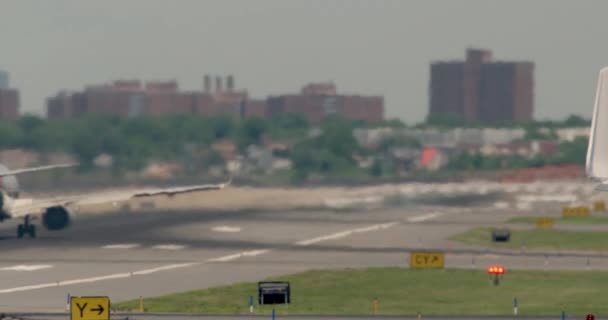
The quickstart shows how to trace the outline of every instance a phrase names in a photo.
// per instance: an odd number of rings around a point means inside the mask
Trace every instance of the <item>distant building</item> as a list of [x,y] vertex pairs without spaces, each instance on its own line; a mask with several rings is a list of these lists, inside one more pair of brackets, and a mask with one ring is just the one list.
[[14,89],[0,89],[0,120],[16,120],[19,116],[19,111],[20,99],[18,90]]
[[523,121],[532,120],[534,103],[534,62],[492,62],[492,51],[475,49],[467,49],[466,54],[466,60],[453,62],[436,62],[431,64],[430,71],[430,115],[445,113],[457,114],[468,121],[495,122],[500,121]]
[[[384,101],[382,96],[339,95],[333,83],[312,83],[305,86],[299,94],[283,95],[261,99],[250,99],[247,91],[235,89],[234,76],[226,76],[225,87],[221,77],[204,75],[202,91],[180,91],[176,81],[156,81],[143,83],[139,80],[120,80],[107,84],[86,87],[81,92],[70,92],[62,91],[47,99],[47,116],[51,119],[77,118],[89,113],[112,114],[126,117],[142,115],[157,115],[177,113],[211,116],[223,114],[241,118],[257,117],[268,118],[281,113],[299,113],[305,115],[311,123],[318,123],[327,116],[336,115],[350,119],[371,122],[381,121],[384,117]],[[215,83],[215,90],[211,87]]]
[[52,119],[65,118],[77,118],[89,113],[106,114],[112,114],[127,117],[143,115],[181,114],[197,114],[206,115],[229,114],[241,117],[243,101],[247,100],[247,91],[234,89],[234,78],[230,75],[226,80],[226,89],[222,89],[221,78],[216,77],[216,90],[212,93],[210,76],[205,76],[203,91],[180,91],[176,81],[151,81],[143,83],[139,80],[118,80],[109,84],[90,86],[79,92],[60,92],[56,95],[47,99],[47,116]]
[[589,137],[590,129],[589,127],[580,127],[576,128],[564,128],[556,129],[555,132],[557,136],[560,141],[573,141],[578,138],[587,138]]
[[450,150],[445,148],[432,147],[424,148],[420,154],[419,167],[426,169],[430,171],[436,171],[442,168],[448,164],[450,156]]
[[17,119],[19,115],[19,111],[20,99],[18,90],[10,88],[9,73],[0,69],[0,120],[13,120]]
[[328,116],[336,115],[349,119],[370,122],[378,122],[384,120],[384,100],[382,96],[341,95],[337,93],[335,85],[331,83],[322,83],[318,84],[309,84],[304,87],[300,94],[292,94],[276,96],[272,96],[267,99],[267,106],[266,115],[270,116],[281,113],[299,113],[305,115],[311,123],[318,123]]
[[521,128],[515,128],[511,129],[505,128],[457,128],[446,130],[431,128],[422,129],[410,128],[397,129],[387,128],[361,129],[354,129],[353,135],[361,146],[372,146],[376,145],[383,139],[393,136],[411,138],[417,140],[424,146],[447,147],[455,147],[461,145],[507,144],[525,138],[525,130]]
[[3,70],[0,70],[0,89],[9,89],[10,85],[10,77],[8,72]]

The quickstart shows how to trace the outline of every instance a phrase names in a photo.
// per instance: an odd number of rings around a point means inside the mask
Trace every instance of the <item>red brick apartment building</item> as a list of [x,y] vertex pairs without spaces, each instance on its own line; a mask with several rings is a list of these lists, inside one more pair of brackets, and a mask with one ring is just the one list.
[[355,120],[360,120],[368,122],[378,122],[384,120],[384,100],[382,96],[339,95],[337,92],[335,85],[331,83],[318,83],[306,85],[302,90],[300,94],[292,94],[288,95],[272,96],[267,99],[267,108],[266,113],[268,117],[277,114],[287,112],[304,114],[313,123],[320,123],[326,116],[336,115]]
[[156,115],[171,113],[178,113],[212,115],[226,113],[240,116],[243,102],[247,100],[247,92],[243,90],[235,90],[233,77],[228,76],[226,90],[222,89],[222,79],[217,77],[216,92],[211,92],[209,77],[205,77],[205,91],[180,91],[176,81],[154,81],[143,83],[138,80],[119,80],[109,84],[86,87],[83,91],[74,93],[60,92],[55,96],[47,99],[47,115],[49,119],[68,118],[76,118],[89,113],[98,113],[113,114],[123,116]]
[[515,121],[521,121],[532,120],[534,103],[534,62],[510,62],[492,61],[492,52],[487,50],[473,49],[467,49],[465,61],[436,62],[431,64],[430,71],[430,114],[447,113],[457,114],[469,121],[493,122],[506,120]]
[[[81,92],[71,93],[61,92],[55,96],[47,99],[47,114],[49,119],[76,118],[88,113],[103,113],[123,116],[156,115],[171,113],[181,113],[207,115],[229,114],[238,117],[245,118],[253,116],[267,118],[280,113],[290,112],[303,114],[313,123],[318,123],[325,117],[333,114],[352,119],[373,122],[381,121],[384,117],[384,101],[382,96],[341,95],[337,93],[336,86],[332,83],[314,83],[306,85],[299,94],[272,96],[265,100],[257,99],[250,99],[246,90],[235,90],[233,76],[226,77],[224,90],[222,78],[216,76],[214,80],[208,75],[204,77],[203,91],[180,92],[176,81],[160,82],[148,82],[144,84],[138,80],[122,80],[104,85],[87,87]],[[215,82],[215,91],[211,90]]]
[[19,111],[20,99],[18,90],[10,88],[9,73],[0,69],[0,120],[13,120],[17,119],[19,115]]

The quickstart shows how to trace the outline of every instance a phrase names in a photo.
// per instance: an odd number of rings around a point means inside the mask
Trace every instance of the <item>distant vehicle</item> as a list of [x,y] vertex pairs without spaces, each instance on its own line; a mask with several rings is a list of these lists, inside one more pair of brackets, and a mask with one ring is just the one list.
[[600,70],[596,92],[595,103],[593,112],[592,121],[588,145],[586,163],[586,175],[593,180],[600,183],[595,189],[603,191],[608,191],[608,66]]
[[27,235],[32,238],[36,238],[36,227],[31,221],[31,217],[40,217],[45,228],[52,231],[65,229],[72,223],[73,206],[90,204],[107,203],[113,203],[139,197],[148,197],[158,195],[166,195],[171,196],[184,193],[209,190],[219,190],[229,185],[230,181],[220,184],[214,184],[172,187],[168,188],[135,190],[131,191],[107,192],[55,197],[44,199],[19,199],[19,186],[17,182],[16,175],[24,173],[49,170],[60,168],[72,167],[78,164],[61,164],[13,170],[8,170],[5,166],[0,166],[1,187],[0,192],[0,222],[7,219],[24,218],[24,223],[17,225],[17,235],[20,239]]

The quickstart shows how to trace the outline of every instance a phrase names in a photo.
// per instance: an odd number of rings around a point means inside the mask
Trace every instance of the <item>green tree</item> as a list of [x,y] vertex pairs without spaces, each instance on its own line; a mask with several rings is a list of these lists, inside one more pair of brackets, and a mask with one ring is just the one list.
[[569,117],[564,120],[562,125],[565,127],[586,127],[591,125],[591,121],[587,120],[580,116],[576,115],[570,115]]
[[246,148],[250,145],[255,144],[261,144],[264,133],[267,132],[269,125],[265,119],[259,118],[254,118],[245,119],[241,124],[237,132],[236,140],[240,150],[244,150]]
[[395,135],[391,135],[380,140],[379,144],[379,148],[383,151],[387,151],[395,147],[401,147],[420,148],[422,147],[421,142],[414,138]]
[[379,159],[375,159],[369,169],[370,175],[375,177],[379,177],[383,174],[383,170],[382,163]]
[[429,114],[426,120],[426,124],[431,126],[446,127],[463,127],[467,125],[467,121],[461,116],[457,114],[451,113],[441,113]]
[[588,143],[588,138],[584,137],[577,137],[574,141],[568,142],[564,142],[560,143],[559,148],[558,154],[551,159],[551,163],[558,164],[573,164],[584,165],[586,160],[586,155]]

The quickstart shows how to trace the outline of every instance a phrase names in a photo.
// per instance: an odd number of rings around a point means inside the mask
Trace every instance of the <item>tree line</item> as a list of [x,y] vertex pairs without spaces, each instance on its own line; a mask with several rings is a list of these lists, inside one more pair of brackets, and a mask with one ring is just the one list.
[[[274,116],[269,119],[255,118],[237,119],[227,115],[208,117],[185,115],[165,115],[156,117],[148,116],[126,118],[112,115],[93,115],[71,120],[48,120],[29,115],[12,122],[0,122],[0,148],[23,148],[43,153],[57,151],[70,153],[78,158],[84,170],[92,168],[94,159],[101,154],[109,154],[114,158],[113,168],[118,171],[142,169],[150,160],[165,160],[178,161],[187,169],[193,172],[224,162],[220,156],[209,147],[214,143],[226,139],[233,141],[242,153],[249,145],[262,143],[265,138],[288,141],[294,145],[287,151],[280,151],[275,155],[290,159],[294,165],[293,174],[295,179],[303,179],[317,175],[351,175],[362,174],[355,156],[365,157],[371,155],[382,156],[395,146],[421,147],[417,140],[398,137],[383,139],[376,150],[372,151],[361,148],[353,136],[353,129],[388,126],[396,128],[407,127],[402,121],[394,119],[375,124],[368,124],[336,117],[329,117],[319,124],[318,134],[311,134],[314,127],[304,115],[287,113]],[[502,158],[463,154],[452,159],[447,167],[452,170],[475,169],[491,169],[532,166],[554,163],[584,163],[585,138],[571,142],[561,143],[559,154],[549,159],[541,158],[527,159],[516,157],[506,159]],[[553,128],[565,125],[578,126],[589,122],[573,115],[560,124],[553,123]],[[379,176],[385,171],[378,159],[365,174]],[[534,128],[548,125],[542,121],[528,126]],[[541,134],[530,128],[529,139]]]

